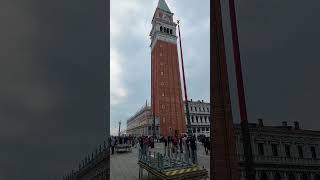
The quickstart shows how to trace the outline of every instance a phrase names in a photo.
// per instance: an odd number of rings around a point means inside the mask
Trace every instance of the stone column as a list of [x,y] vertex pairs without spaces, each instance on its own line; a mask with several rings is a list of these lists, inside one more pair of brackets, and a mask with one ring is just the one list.
[[316,173],[310,173],[310,177],[311,179],[309,180],[315,180]]
[[[258,153],[257,154],[256,144],[254,140],[254,136],[253,135],[251,139],[252,149],[252,154],[254,158]],[[243,139],[242,138],[242,140],[243,140]],[[243,148],[244,148],[244,147],[243,146]]]
[[295,173],[296,179],[297,180],[301,180],[302,178],[302,173]]
[[273,180],[275,175],[275,172],[273,171],[269,171],[271,172],[267,172],[268,178],[269,180]]
[[261,172],[256,170],[255,177],[256,180],[260,180],[261,179],[260,174]]
[[283,172],[282,174],[281,172],[282,177],[284,180],[288,180],[288,173],[287,172]]
[[246,180],[245,173],[244,169],[241,169],[241,180]]

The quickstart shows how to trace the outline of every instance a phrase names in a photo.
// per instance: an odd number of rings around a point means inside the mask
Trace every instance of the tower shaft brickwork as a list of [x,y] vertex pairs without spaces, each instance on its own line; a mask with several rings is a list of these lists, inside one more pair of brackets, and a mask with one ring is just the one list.
[[182,94],[181,85],[178,56],[176,29],[176,25],[173,21],[173,15],[164,0],[160,0],[152,21],[153,26],[150,34],[151,38],[151,97],[151,103],[153,111],[156,116],[160,118],[160,135],[163,136],[173,135],[175,132],[180,133],[185,133],[186,131]]

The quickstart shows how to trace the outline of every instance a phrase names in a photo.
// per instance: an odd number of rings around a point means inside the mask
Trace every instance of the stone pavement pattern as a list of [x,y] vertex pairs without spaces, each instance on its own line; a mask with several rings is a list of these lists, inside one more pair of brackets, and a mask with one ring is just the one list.
[[[138,145],[137,148],[132,148],[132,152],[124,153],[116,153],[112,155],[110,155],[110,179],[113,180],[139,180],[138,175],[139,167],[137,163],[138,161]],[[197,147],[198,161],[199,166],[203,167],[208,170],[208,176],[210,173],[210,156],[205,154],[205,151],[202,145],[203,144],[198,143]],[[163,153],[164,151],[164,144],[160,143],[155,143],[155,148],[151,150],[154,151]],[[147,180],[147,171],[144,170],[143,175],[144,175],[143,180]]]

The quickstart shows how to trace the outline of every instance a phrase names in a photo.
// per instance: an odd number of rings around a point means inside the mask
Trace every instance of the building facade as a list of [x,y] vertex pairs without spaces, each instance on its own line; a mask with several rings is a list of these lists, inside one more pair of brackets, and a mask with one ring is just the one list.
[[[294,126],[288,126],[286,121],[279,126],[263,126],[263,119],[259,119],[257,123],[250,123],[249,126],[252,147],[254,168],[256,173],[256,180],[320,180],[320,131],[313,131],[300,129],[298,122],[294,122]],[[242,144],[241,128],[239,124],[235,124],[235,130],[237,153],[239,159],[241,174],[241,179],[245,180],[244,163],[244,154]]]
[[176,28],[177,24],[173,20],[173,14],[164,0],[159,0],[159,2],[152,20],[152,28],[150,33],[151,43],[151,102],[152,112],[155,112],[156,116],[159,117],[160,131],[160,136],[166,136],[175,133],[186,133],[186,127],[184,121],[183,105],[180,74],[178,58],[177,41]]
[[[194,101],[191,99],[188,103],[190,118],[191,127],[192,133],[196,135],[196,136],[200,135],[204,135],[207,137],[211,136],[210,135],[210,103],[200,100]],[[185,100],[184,102],[184,108],[185,118],[186,128],[187,126],[187,120],[186,111]]]
[[[210,137],[210,103],[205,102],[202,100],[194,101],[190,100],[189,103],[189,108],[191,128],[194,134],[197,136],[201,134]],[[151,136],[153,133],[152,125],[153,121],[152,111],[150,106],[147,105],[142,108],[134,115],[127,120],[127,126],[126,135],[140,136],[145,135]],[[156,136],[160,136],[161,127],[159,122],[159,118],[156,116]],[[185,115],[185,127],[187,127],[187,120]],[[185,103],[184,101],[184,112],[186,115]]]
[[[127,120],[127,126],[126,133],[127,135],[136,136],[152,136],[153,134],[153,115],[151,109],[151,107],[147,105],[147,102],[146,105],[143,107],[131,117]],[[160,130],[159,118],[157,117],[155,118],[156,130],[156,135],[159,136]]]
[[[317,131],[301,129],[299,123],[295,122],[293,126],[289,126],[286,121],[278,126],[265,126],[262,119],[259,119],[257,123],[249,123],[249,131],[251,138],[251,143],[253,155],[253,162],[256,175],[256,180],[320,180],[320,131]],[[190,119],[192,131],[196,135],[203,134],[209,137],[210,133],[210,103],[202,101],[193,101],[189,101]],[[151,110],[150,106],[146,106],[134,116],[128,120],[127,124],[128,124],[127,134],[138,135],[152,135],[152,121]],[[241,180],[245,180],[244,163],[244,155],[242,143],[241,127],[240,124],[234,124],[235,139],[237,156],[239,161]],[[159,127],[159,121],[155,124]],[[185,125],[187,125],[187,121],[185,118]],[[157,131],[157,135],[159,135],[159,131]]]

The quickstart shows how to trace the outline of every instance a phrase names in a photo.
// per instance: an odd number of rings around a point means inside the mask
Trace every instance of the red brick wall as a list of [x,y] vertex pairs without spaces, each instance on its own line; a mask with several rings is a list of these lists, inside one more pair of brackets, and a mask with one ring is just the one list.
[[172,132],[178,130],[179,133],[186,133],[186,127],[183,106],[180,75],[178,58],[177,45],[172,43],[169,43],[164,41],[158,40],[155,45],[151,53],[151,87],[151,101],[152,109],[155,105],[155,114],[160,117],[160,135],[165,136],[169,134],[169,129],[171,126]]

